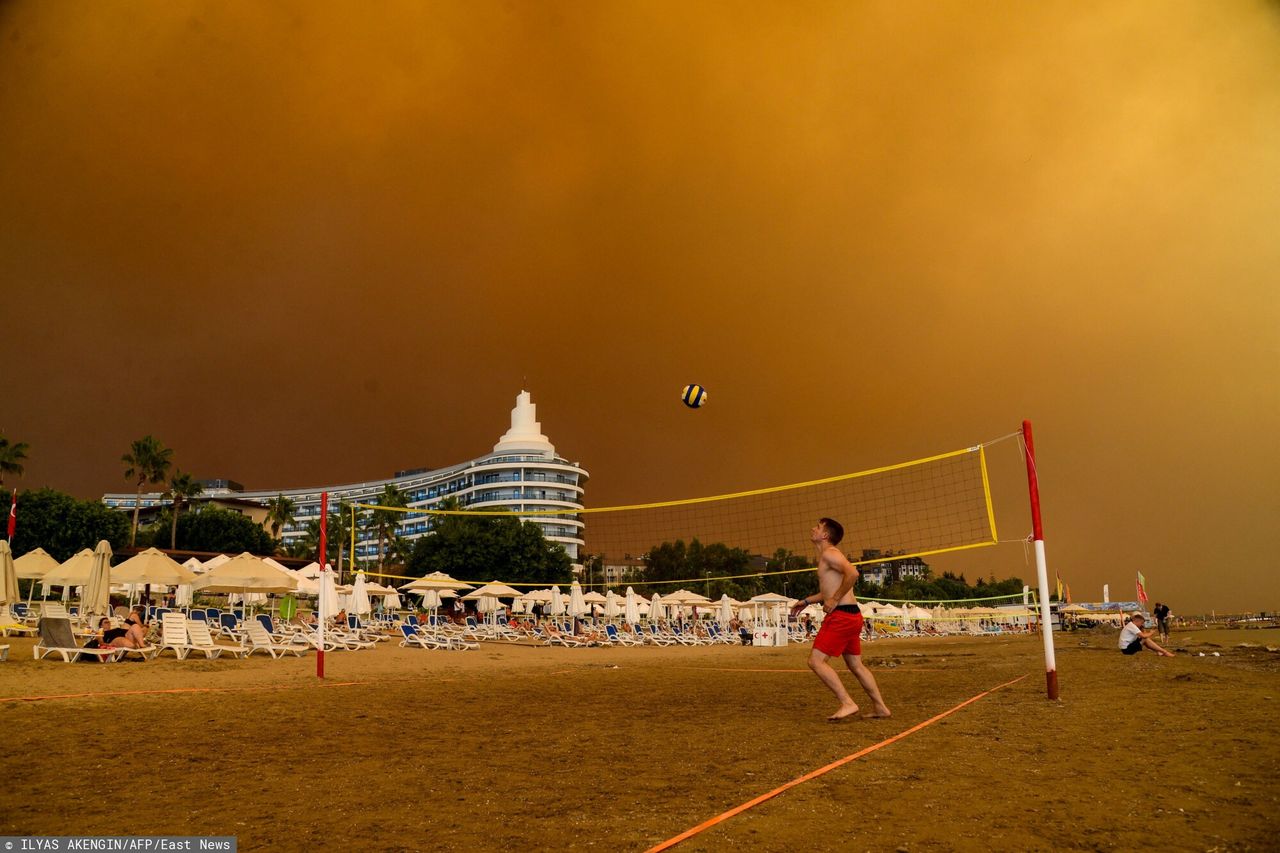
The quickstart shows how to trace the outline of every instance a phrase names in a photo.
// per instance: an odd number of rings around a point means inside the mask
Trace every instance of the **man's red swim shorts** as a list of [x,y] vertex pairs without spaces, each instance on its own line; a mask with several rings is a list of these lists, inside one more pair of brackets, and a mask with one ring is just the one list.
[[853,614],[847,610],[836,609],[825,617],[814,640],[813,647],[830,657],[838,657],[846,654],[861,655],[861,636],[864,625],[863,615],[859,612]]

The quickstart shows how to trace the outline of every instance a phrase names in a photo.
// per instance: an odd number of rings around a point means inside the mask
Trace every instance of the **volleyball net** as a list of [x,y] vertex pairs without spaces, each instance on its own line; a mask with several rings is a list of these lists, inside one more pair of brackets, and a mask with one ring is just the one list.
[[[839,547],[858,565],[904,560],[998,544],[999,539],[987,465],[986,443],[920,459],[809,481],[703,497],[607,507],[547,507],[534,502],[507,501],[500,510],[541,526],[551,539],[578,540],[578,562],[592,559],[602,566],[641,567],[654,550],[667,545],[731,549],[752,558],[752,576],[809,571],[815,562],[810,532],[821,517],[841,522],[846,533]],[[373,513],[380,511],[399,513],[408,523],[428,532],[446,516],[494,517],[495,508],[398,507],[356,503],[352,512]],[[646,579],[642,583],[672,584],[700,579]]]

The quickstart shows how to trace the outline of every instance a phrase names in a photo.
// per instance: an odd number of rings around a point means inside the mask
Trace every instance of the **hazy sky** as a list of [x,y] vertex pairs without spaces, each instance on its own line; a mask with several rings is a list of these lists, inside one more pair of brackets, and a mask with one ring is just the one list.
[[[1008,433],[1029,417],[1036,427],[1049,558],[1079,599],[1130,598],[1136,568],[1176,611],[1280,608],[1280,63],[1280,6],[1263,2],[546,2],[11,2],[0,3],[0,432],[32,445],[23,487],[50,485],[87,497],[128,488],[118,457],[146,432],[174,448],[181,469],[265,489],[349,482],[465,460],[491,450],[523,385],[559,451],[589,468],[591,505],[685,497],[803,480],[951,450]],[[1015,445],[1004,443],[994,479],[1005,537],[1030,530]],[[938,561],[969,574],[1035,576],[1017,543]],[[677,394],[691,380],[710,389],[705,410],[685,411]]]

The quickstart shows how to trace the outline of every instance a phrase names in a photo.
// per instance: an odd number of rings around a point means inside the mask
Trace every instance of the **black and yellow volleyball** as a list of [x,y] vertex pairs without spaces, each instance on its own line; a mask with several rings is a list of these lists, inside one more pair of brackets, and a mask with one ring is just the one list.
[[684,387],[682,394],[682,400],[687,407],[696,409],[702,407],[707,401],[707,392],[703,386],[695,384],[691,384]]

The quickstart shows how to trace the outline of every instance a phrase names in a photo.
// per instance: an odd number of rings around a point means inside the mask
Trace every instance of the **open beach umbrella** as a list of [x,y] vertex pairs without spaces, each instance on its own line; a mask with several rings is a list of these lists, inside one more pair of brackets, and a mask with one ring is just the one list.
[[435,572],[400,586],[401,590],[416,592],[432,589],[439,590],[471,590],[473,586],[464,582],[457,580],[442,572]]
[[192,557],[181,563],[182,566],[197,574],[201,573],[205,570],[202,562],[196,558]]
[[608,601],[607,597],[594,590],[583,594],[583,599],[586,604],[591,605],[604,605]]
[[640,610],[638,606],[638,597],[632,587],[627,587],[625,595],[625,608],[624,617],[629,624],[637,624],[640,620]]
[[227,562],[232,558],[225,554],[219,554],[214,557],[206,561],[202,565],[205,572],[209,571]]
[[109,543],[105,540],[100,540],[93,553],[89,575],[82,592],[81,611],[83,616],[98,615],[110,615],[109,597],[110,576],[109,576],[112,553]]
[[194,583],[197,578],[195,574],[156,548],[148,548],[111,569],[110,578],[112,583],[168,585],[187,584]]
[[906,617],[915,620],[929,620],[933,619],[933,615],[929,610],[913,605],[908,605],[906,612]]
[[475,600],[486,597],[497,598],[515,598],[523,595],[519,591],[497,581],[492,581],[484,585],[463,596],[464,599]]
[[42,580],[47,585],[60,585],[65,588],[71,586],[81,586],[86,583],[93,563],[93,551],[87,548],[80,551],[54,569],[47,572]]
[[0,604],[11,604],[20,601],[15,562],[12,555],[8,540],[0,540]]
[[58,567],[59,563],[51,556],[41,548],[37,547],[14,560],[16,577],[20,579],[40,579]]
[[354,583],[352,595],[352,612],[357,615],[365,615],[372,612],[372,606],[369,598],[368,589],[368,584],[364,572],[359,572]]
[[648,617],[651,621],[666,618],[666,610],[663,604],[661,596],[655,592],[652,597]]
[[566,603],[557,585],[551,588],[551,598],[549,606],[551,616],[556,617],[564,615],[566,610]]
[[579,582],[575,580],[571,584],[568,608],[568,615],[575,618],[587,615],[589,611]]

